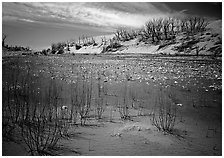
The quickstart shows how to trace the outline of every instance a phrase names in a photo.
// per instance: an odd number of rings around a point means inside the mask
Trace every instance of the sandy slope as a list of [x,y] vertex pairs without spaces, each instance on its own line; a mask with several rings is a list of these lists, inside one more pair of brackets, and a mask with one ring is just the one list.
[[[199,34],[195,36],[195,40],[199,41],[195,44],[190,52],[184,51],[179,52],[174,48],[176,47],[187,41],[185,36],[183,35],[177,35],[175,43],[167,45],[167,46],[162,48],[158,50],[159,46],[160,45],[156,45],[146,44],[142,42],[139,43],[137,39],[136,39],[129,41],[119,43],[123,46],[112,52],[108,52],[106,53],[121,54],[133,53],[150,54],[190,54],[195,55],[197,50],[193,48],[199,47],[199,54],[204,55],[210,55],[215,53],[209,50],[209,49],[213,47],[220,46],[219,42],[222,38],[221,34],[222,34],[221,20],[217,20],[219,21],[214,21],[209,24],[207,28],[208,28],[208,30],[202,34]],[[104,36],[98,36],[93,38],[96,40],[96,43],[100,43],[96,46],[85,46],[78,50],[77,51],[75,47],[71,47],[70,53],[81,53],[94,54],[98,54],[102,52],[104,46],[101,40]],[[104,37],[108,40],[114,36],[115,35],[108,35]]]
[[222,20],[218,20],[216,21],[210,22],[208,26],[206,27],[212,30],[212,32],[217,33],[221,35],[222,35]]

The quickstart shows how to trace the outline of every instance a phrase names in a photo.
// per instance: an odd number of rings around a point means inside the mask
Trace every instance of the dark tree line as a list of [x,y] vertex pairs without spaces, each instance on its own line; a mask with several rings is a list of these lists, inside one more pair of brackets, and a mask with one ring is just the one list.
[[151,41],[151,43],[157,43],[163,40],[171,40],[175,39],[176,35],[179,33],[185,32],[188,36],[194,35],[194,34],[205,31],[208,24],[208,23],[205,18],[199,17],[190,17],[180,18],[171,17],[167,18],[164,18],[154,19],[147,22],[142,29],[133,31],[135,30],[128,31],[124,29],[119,29],[115,32],[115,36],[117,40],[122,41],[126,41],[131,40],[137,37],[138,37],[143,41]]
[[19,46],[15,45],[17,46],[11,46],[7,45],[5,41],[6,41],[7,35],[3,33],[2,36],[2,47],[8,49],[10,51],[30,51],[30,48],[29,47]]
[[11,46],[5,45],[4,48],[6,48],[10,51],[29,51],[32,50],[28,47],[18,46]]

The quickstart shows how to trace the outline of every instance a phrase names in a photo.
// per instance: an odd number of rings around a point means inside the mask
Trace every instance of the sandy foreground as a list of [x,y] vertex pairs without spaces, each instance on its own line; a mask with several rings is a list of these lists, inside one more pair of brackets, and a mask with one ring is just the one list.
[[[182,155],[189,156],[222,155],[222,105],[221,100],[222,94],[220,84],[220,64],[215,63],[211,60],[206,61],[205,59],[196,60],[183,57],[173,58],[160,57],[151,59],[150,57],[123,57],[111,56],[73,56],[27,57],[22,58],[18,62],[29,61],[35,61],[34,69],[46,75],[48,65],[54,64],[54,66],[58,79],[63,79],[70,80],[69,73],[71,63],[75,61],[85,63],[86,67],[96,71],[99,69],[105,70],[106,77],[105,77],[108,88],[108,95],[122,90],[124,84],[122,77],[124,71],[129,72],[132,77],[127,83],[130,91],[135,92],[138,98],[145,101],[142,105],[133,103],[129,110],[130,116],[130,120],[122,120],[116,107],[113,97],[109,95],[107,97],[108,103],[105,107],[102,119],[97,119],[93,116],[88,119],[85,126],[81,126],[78,121],[77,124],[70,124],[68,135],[60,140],[55,154],[66,156],[76,155],[119,156],[131,156]],[[160,131],[153,125],[152,116],[155,96],[158,89],[162,85],[164,88],[169,87],[171,92],[175,92],[176,98],[174,101],[177,107],[177,117],[173,132],[171,134]],[[22,142],[19,144],[9,141],[3,141],[2,148],[3,155],[28,155]],[[8,58],[4,58],[3,63],[3,67],[13,59]],[[66,97],[70,93],[65,87],[62,94]],[[91,112],[94,114],[94,107]]]
[[[221,124],[217,127],[212,127],[209,131],[207,124],[203,124],[203,121],[199,122],[200,121],[195,122],[194,119],[185,117],[183,123],[179,122],[177,126],[178,130],[173,134],[169,134],[158,131],[152,124],[151,117],[144,114],[147,116],[139,116],[133,117],[132,121],[122,121],[114,116],[114,120],[112,122],[104,120],[98,121],[92,120],[94,121],[89,120],[88,125],[83,127],[78,127],[74,126],[70,128],[68,137],[61,140],[57,154],[63,156],[79,155],[100,156],[151,156],[159,156],[178,155],[182,156],[221,155],[222,148],[221,139]],[[10,142],[3,142],[3,155],[19,156],[20,155],[27,155],[26,151],[20,145]],[[211,122],[210,126],[218,126],[214,125]],[[133,113],[137,113],[139,111],[133,111]],[[112,113],[116,116],[116,111]],[[109,110],[112,107],[108,107]]]

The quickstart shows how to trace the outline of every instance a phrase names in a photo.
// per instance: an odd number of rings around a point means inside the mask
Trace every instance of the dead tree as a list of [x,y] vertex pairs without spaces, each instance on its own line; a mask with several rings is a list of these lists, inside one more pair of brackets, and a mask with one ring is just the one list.
[[153,20],[152,24],[153,28],[152,26],[153,30],[153,33],[157,40],[159,42],[161,39],[162,31],[161,33],[162,25],[162,19],[157,19],[159,20]]
[[156,42],[155,41],[155,27],[152,21],[150,21],[146,23],[146,27],[144,31],[143,29],[144,33],[145,37],[146,35],[146,38],[151,36],[152,40],[152,43]]
[[169,28],[170,24],[169,20],[165,19],[164,21],[163,19],[163,30],[165,38],[166,41],[168,38]]
[[5,41],[7,37],[7,35],[3,34],[2,35],[2,47],[5,47]]

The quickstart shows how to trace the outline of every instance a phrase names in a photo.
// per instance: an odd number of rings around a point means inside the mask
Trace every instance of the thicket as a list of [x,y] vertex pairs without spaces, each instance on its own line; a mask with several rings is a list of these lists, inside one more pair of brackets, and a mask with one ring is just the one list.
[[168,18],[164,18],[154,19],[149,21],[144,25],[142,29],[138,30],[133,30],[129,31],[123,28],[124,29],[118,29],[115,33],[115,38],[119,41],[128,41],[133,39],[137,37],[140,41],[146,42],[154,44],[157,44],[163,41],[172,40],[176,39],[176,35],[183,32],[187,34],[187,36],[191,36],[197,33],[205,31],[208,24],[208,23],[205,18],[199,17],[193,17],[179,18],[172,17]]
[[43,90],[38,89],[39,84],[38,78],[34,77],[33,74],[32,63],[26,63],[25,70],[21,72],[21,64],[17,61],[9,67],[4,67],[3,97],[4,96],[2,107],[2,123],[3,139],[9,139],[14,141],[21,140],[27,145],[26,148],[28,152],[32,155],[52,155],[57,143],[61,137],[64,133],[64,129],[66,129],[67,124],[64,123],[58,110],[58,108],[60,105],[61,89],[59,85],[57,84],[55,79],[50,79],[49,86],[46,86]]
[[127,31],[129,30],[125,30],[125,28],[122,28],[118,29],[115,33],[115,39],[119,41],[123,41],[123,42],[131,40],[137,37],[138,33],[138,31],[133,30]]

